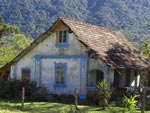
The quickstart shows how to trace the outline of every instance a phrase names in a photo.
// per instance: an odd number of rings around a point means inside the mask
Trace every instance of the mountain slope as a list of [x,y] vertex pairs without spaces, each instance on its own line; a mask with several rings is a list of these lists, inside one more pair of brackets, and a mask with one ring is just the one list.
[[103,26],[111,28],[118,29],[122,31],[126,34],[130,41],[134,42],[136,44],[148,39],[150,39],[150,26],[147,26],[145,23],[150,21],[150,1],[148,0],[15,0],[15,2],[11,0],[0,0],[0,14],[4,19],[6,23],[12,24],[16,25],[21,28],[21,31],[26,34],[27,34],[27,36],[36,38],[38,36],[51,26],[54,21],[59,17],[62,16],[70,18],[76,19],[94,24]]

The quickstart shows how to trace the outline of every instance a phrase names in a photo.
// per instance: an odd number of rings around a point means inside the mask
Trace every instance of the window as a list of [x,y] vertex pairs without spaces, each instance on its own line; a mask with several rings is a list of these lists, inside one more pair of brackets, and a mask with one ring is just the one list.
[[62,30],[58,32],[58,36],[57,39],[58,37],[57,41],[56,46],[58,48],[67,48],[69,46],[68,43],[68,31],[66,30]]
[[95,70],[92,70],[89,72],[88,77],[87,85],[90,89],[90,87],[93,88],[91,87],[96,88],[97,85],[99,81],[103,80],[103,72],[99,70],[93,69]]
[[55,63],[55,82],[54,87],[65,88],[66,86],[66,70],[67,66],[66,63]]
[[28,68],[23,68],[21,73],[22,75],[22,81],[26,80],[30,80],[30,69]]

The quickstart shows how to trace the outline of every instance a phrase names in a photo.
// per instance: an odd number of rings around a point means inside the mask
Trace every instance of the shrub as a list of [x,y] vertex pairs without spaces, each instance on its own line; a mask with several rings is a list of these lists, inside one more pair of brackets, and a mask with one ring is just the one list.
[[11,94],[11,98],[18,99],[20,99],[21,95],[21,82],[19,80],[13,79],[9,81],[5,81],[8,83],[9,87],[9,89],[7,89],[11,92],[7,95],[9,95]]
[[0,80],[0,98],[9,98],[11,96],[7,94],[10,94],[9,87],[7,83],[8,82],[3,81],[5,80]]
[[46,88],[42,86],[38,87],[37,86],[36,82],[25,81],[21,82],[22,81],[14,79],[9,81],[1,80],[0,81],[0,98],[3,99],[21,99],[21,95],[22,87],[25,87],[25,100],[31,101],[35,100],[39,101],[46,100],[46,98],[48,94],[48,92]]
[[105,81],[102,81],[98,82],[97,89],[98,87],[98,94],[99,104],[102,108],[103,109],[104,109],[109,105],[108,102],[111,96],[111,92],[108,88],[108,82],[104,80]]
[[37,88],[36,95],[36,100],[39,101],[43,101],[47,99],[48,92],[46,88],[43,86],[41,86]]
[[24,81],[23,81],[21,86],[24,87],[25,87],[25,96],[26,100],[35,100],[36,96],[37,88],[37,83],[33,81],[29,82],[31,81],[26,80]]
[[129,97],[124,96],[123,100],[123,104],[125,108],[129,111],[134,110],[135,106],[136,106],[136,102],[135,98],[140,96],[138,95],[134,95],[136,96],[132,96],[128,98]]

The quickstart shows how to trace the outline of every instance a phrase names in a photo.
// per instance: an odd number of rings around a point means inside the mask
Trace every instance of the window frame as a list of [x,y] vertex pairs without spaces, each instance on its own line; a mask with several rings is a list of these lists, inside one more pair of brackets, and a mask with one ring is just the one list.
[[24,70],[29,71],[29,81],[31,81],[31,68],[27,67],[23,67],[22,69],[21,67],[21,81],[25,81],[23,79],[22,71],[23,73]]
[[[54,63],[54,88],[66,88],[67,86],[66,87],[66,82],[67,68],[67,63]],[[56,79],[57,75],[57,66],[63,66],[64,68],[64,84],[57,84],[56,81],[57,77]]]
[[[57,41],[55,45],[56,48],[68,48],[69,46],[69,34],[68,30],[59,30],[57,33],[58,33],[57,38],[56,36],[57,40]],[[66,42],[63,42],[64,38],[64,32],[66,31]],[[62,36],[61,39],[62,37],[62,42],[59,42],[60,38],[60,32],[62,32]]]

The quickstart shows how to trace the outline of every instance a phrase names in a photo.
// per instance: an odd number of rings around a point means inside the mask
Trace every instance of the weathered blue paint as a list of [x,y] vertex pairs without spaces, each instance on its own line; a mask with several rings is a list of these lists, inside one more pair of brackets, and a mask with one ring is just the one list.
[[[67,69],[67,63],[54,63],[54,83],[53,87],[56,88],[66,88],[67,87],[66,83]],[[64,68],[64,84],[57,84],[56,81],[56,76],[57,66],[63,66]]]
[[22,67],[21,70],[21,82],[22,80],[22,71],[25,70],[29,70],[30,72],[30,78],[29,78],[31,81],[31,68],[27,67]]
[[[87,55],[87,59],[86,64],[87,62],[86,66],[87,64],[86,71],[86,75],[85,88],[85,94],[87,97],[87,83],[88,77],[89,65],[89,59]],[[86,98],[85,97],[85,99],[86,99]]]
[[[83,64],[85,63],[87,63],[87,58],[89,57],[85,56],[87,57],[82,57],[80,63],[80,89],[82,87],[82,81],[83,75],[82,76],[83,72],[82,73],[83,69],[82,71],[83,68]],[[79,95],[80,99],[86,99],[86,87],[86,83],[84,87],[83,85],[84,88],[85,86],[85,90],[84,95],[80,95],[80,97]],[[85,72],[86,72],[85,75],[87,73],[87,69]],[[86,65],[87,65],[88,64],[86,64]]]
[[33,60],[35,60],[34,65],[34,81],[36,81],[36,58]]
[[61,44],[59,43],[54,45],[56,46],[54,47],[59,48],[68,48],[69,46],[69,44],[65,43],[66,44]]
[[40,62],[41,58],[41,56],[35,56],[35,60],[36,62]]
[[80,95],[79,98],[82,99],[86,99],[86,95]]
[[80,58],[84,61],[86,58],[87,60],[87,55],[60,55],[62,56],[57,55],[55,56],[35,56],[35,58],[37,58],[39,60],[45,58],[49,59],[54,58],[54,59],[67,58]]
[[82,67],[83,69],[82,64],[82,59],[80,62],[80,89],[82,86],[81,87],[82,82]]
[[[41,85],[41,56],[35,56],[35,75],[34,75],[36,79],[36,75],[38,77],[37,84],[39,86]],[[38,70],[38,73],[37,73],[37,70]],[[38,68],[38,69],[37,68]],[[37,69],[37,70],[36,70]]]

